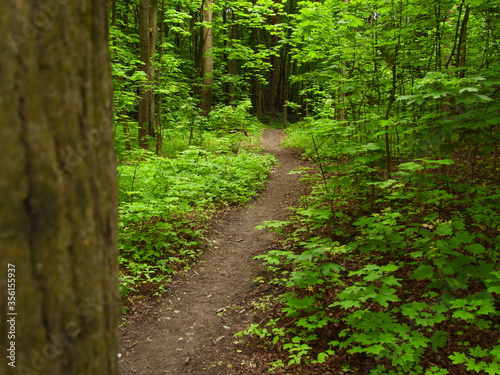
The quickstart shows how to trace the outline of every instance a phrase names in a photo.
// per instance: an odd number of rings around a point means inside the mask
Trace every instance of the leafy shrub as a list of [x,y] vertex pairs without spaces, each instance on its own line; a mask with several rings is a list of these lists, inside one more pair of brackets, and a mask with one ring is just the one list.
[[199,253],[203,247],[206,228],[210,218],[215,209],[234,204],[243,204],[254,196],[257,190],[262,188],[274,159],[271,155],[245,151],[234,154],[223,146],[224,140],[217,152],[210,152],[198,147],[191,147],[181,152],[176,159],[158,157],[148,151],[134,151],[129,158],[119,166],[120,232],[119,243],[122,272],[122,294],[126,296],[133,286],[131,278],[137,283],[145,282],[158,284],[174,273],[186,268]]
[[[288,221],[265,222],[259,227],[277,231],[282,237],[283,249],[270,251],[258,257],[267,265],[270,276],[268,281],[279,286],[281,294],[266,305],[279,306],[279,311],[259,325],[253,325],[239,334],[272,341],[274,350],[288,357],[288,363],[280,354],[270,367],[317,365],[341,356],[351,369],[362,358],[369,358],[369,374],[445,374],[468,371],[500,375],[498,307],[500,288],[500,275],[498,271],[500,214],[498,186],[486,183],[479,187],[458,172],[461,153],[434,158],[424,157],[400,159],[391,176],[385,174],[384,156],[374,141],[352,146],[331,136],[347,131],[332,128],[326,133],[323,121],[319,121],[317,130],[311,125],[292,132],[288,142],[302,147],[306,138],[306,152],[318,160],[318,173],[305,176],[316,185]],[[481,173],[490,173],[486,167]],[[329,149],[322,153],[321,146]]]

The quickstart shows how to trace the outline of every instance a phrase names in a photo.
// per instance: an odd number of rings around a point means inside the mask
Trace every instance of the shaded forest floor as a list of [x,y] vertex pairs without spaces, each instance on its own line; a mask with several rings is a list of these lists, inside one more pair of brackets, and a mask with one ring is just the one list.
[[258,354],[238,346],[233,334],[247,327],[256,318],[252,315],[251,302],[254,296],[261,293],[266,284],[260,286],[252,280],[259,274],[259,263],[252,258],[278,245],[276,235],[264,230],[255,230],[256,226],[267,220],[281,220],[287,217],[288,210],[303,193],[305,188],[300,181],[300,174],[288,174],[293,169],[307,165],[290,150],[280,147],[281,131],[268,129],[263,134],[263,148],[277,157],[279,164],[274,170],[264,192],[243,207],[228,212],[214,223],[209,234],[211,248],[203,260],[192,269],[188,276],[173,282],[167,294],[160,298],[137,300],[121,329],[121,353],[120,366],[122,375],[137,374],[264,374],[267,359],[263,353]]

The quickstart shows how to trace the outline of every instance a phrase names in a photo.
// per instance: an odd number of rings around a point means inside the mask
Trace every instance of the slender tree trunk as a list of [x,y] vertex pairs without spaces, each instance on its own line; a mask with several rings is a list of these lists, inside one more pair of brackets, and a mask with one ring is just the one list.
[[129,124],[128,121],[129,119],[125,110],[124,109],[120,115],[120,119],[122,123],[124,138],[125,147],[127,151],[131,151],[132,149],[131,137]]
[[117,7],[116,0],[111,0],[111,24],[112,26],[116,26],[116,17]]
[[[441,18],[441,4],[439,1],[435,7],[436,30],[435,31],[435,39],[434,43],[435,47],[435,69],[441,70],[442,66],[442,51],[441,49],[442,45]],[[430,63],[428,68],[430,71]]]
[[[459,69],[458,74],[458,78],[465,78],[466,72],[467,58],[467,27],[469,19],[470,13],[470,8],[467,4],[465,11],[463,20],[461,25],[461,29],[457,49],[456,68]],[[462,102],[461,104],[455,104],[455,112],[458,114],[465,114],[465,106]]]
[[467,31],[467,27],[469,19],[470,13],[470,8],[467,4],[465,11],[463,19],[461,24],[457,50],[456,67],[461,69],[459,73],[459,78],[465,78],[466,56],[466,51]]
[[[335,116],[337,121],[342,122],[346,121],[345,100],[345,93],[346,92],[342,91],[337,94],[338,99],[335,108]],[[340,63],[341,67],[339,73],[343,80],[346,76],[345,64],[341,61]],[[343,2],[347,4],[349,3],[349,0],[344,0]]]
[[256,118],[260,121],[262,120],[263,108],[263,104],[262,85],[260,82],[258,77],[254,76],[252,78],[253,83],[254,101],[253,105]]
[[[390,119],[393,105],[396,99],[396,93],[398,80],[397,79],[397,71],[399,55],[399,52],[401,44],[401,37],[402,21],[400,17],[399,24],[394,26],[399,30],[397,43],[394,48],[394,52],[390,62],[391,74],[391,86],[385,117],[386,122]],[[390,130],[389,126],[385,125],[386,170],[387,176],[390,176],[392,171],[392,158],[390,138]],[[400,7],[399,12],[394,12],[394,14],[402,14],[402,5],[400,2]]]
[[[190,73],[189,77],[192,83],[193,98],[199,98],[201,95],[201,91],[199,82],[199,78],[201,77],[202,64],[201,51],[202,44],[201,37],[201,32],[199,33],[193,33],[189,39],[190,45],[190,61],[198,64],[197,69],[190,69]],[[196,27],[197,21],[201,19],[201,7],[198,12],[192,11],[190,13],[190,22],[189,29],[193,31]],[[179,50],[181,45],[179,43]]]
[[[233,46],[232,40],[236,39],[237,35],[237,28],[235,24],[235,17],[234,12],[231,11],[231,21],[228,29],[229,43],[229,49]],[[236,87],[233,80],[230,80],[228,87],[228,104],[231,105],[235,102],[236,98]],[[228,73],[232,79],[237,73],[237,60],[228,58]]]
[[461,23],[461,17],[465,0],[462,0],[462,1],[459,7],[459,12],[457,22],[457,24],[455,28],[455,36],[453,42],[452,48],[447,61],[445,65],[447,70],[449,68],[452,62],[455,55],[460,35]]
[[285,46],[285,50],[284,57],[285,63],[283,77],[284,82],[283,85],[283,126],[286,127],[289,122],[289,110],[288,103],[289,99],[290,83],[289,79],[291,67],[291,58],[287,46]]
[[54,6],[49,7],[36,0],[2,0],[0,4],[0,65],[2,72],[0,83],[0,135],[3,145],[0,149],[0,260],[0,309],[3,321],[0,325],[0,349],[3,357],[1,373],[5,375],[33,374],[40,375],[118,375],[117,355],[118,347],[117,331],[120,303],[117,280],[117,183],[113,133],[112,92],[107,32],[108,2],[84,0],[65,2],[49,2]]
[[[233,105],[236,99],[236,87],[233,81],[230,81],[228,87],[228,101],[229,105]],[[228,61],[228,71],[229,75],[233,77],[236,76],[237,72],[237,64],[236,60],[232,59]]]
[[208,117],[211,109],[212,103],[213,66],[213,58],[212,53],[213,37],[211,25],[213,16],[212,9],[213,4],[212,0],[204,0],[202,7],[202,22],[203,22],[201,43],[201,68],[202,80],[201,99],[200,108],[203,115]]
[[[160,29],[159,31],[160,35],[160,46],[158,62],[158,68],[156,74],[156,80],[159,85],[162,69],[162,65],[164,52],[165,30],[164,24],[165,14],[165,0],[161,0]],[[161,95],[158,95],[156,122],[155,136],[156,140],[156,153],[158,156],[162,156],[163,145],[162,122],[162,109],[163,99]]]
[[[149,12],[150,0],[141,0],[139,7],[139,24],[140,46],[140,58],[143,64],[142,69],[147,77],[151,67],[150,50],[149,23]],[[138,121],[139,125],[138,132],[138,142],[140,148],[149,149],[149,123],[151,100],[152,102],[151,91],[149,88],[142,86],[139,91],[140,97],[138,107]]]
[[155,115],[155,107],[154,88],[156,83],[155,72],[154,68],[156,47],[158,34],[158,0],[150,0],[149,27],[150,40],[149,45],[149,55],[151,63],[150,64],[147,78],[151,88],[150,91],[150,98],[151,102],[149,106],[149,110],[148,133],[152,140],[156,138],[155,132],[156,128]]
[[[395,48],[394,57],[394,61],[392,62],[391,69],[392,80],[388,103],[385,116],[385,120],[388,121],[390,118],[393,104],[395,100],[395,97],[397,85],[397,62],[396,60],[398,57],[399,41],[398,44]],[[386,168],[387,176],[390,176],[391,172],[392,158],[390,138],[390,130],[389,126],[385,125],[385,140],[386,162]]]
[[138,140],[140,148],[149,149],[149,136],[154,137],[154,93],[153,89],[154,79],[154,72],[153,61],[155,50],[157,34],[157,22],[158,0],[141,0],[139,7],[140,58],[143,64],[142,68],[146,77],[146,82],[140,89],[140,96],[138,108],[138,115],[139,129]]
[[[271,67],[268,73],[268,86],[266,92],[266,110],[271,117],[275,118],[277,110],[276,107],[276,92],[277,82],[279,63],[279,58],[273,53],[270,57],[270,63]],[[280,15],[278,9],[275,9],[275,13],[271,18],[271,24],[274,26],[280,23]],[[274,49],[279,44],[279,38],[277,34],[271,35],[270,49]],[[281,4],[281,0],[275,0],[275,4]]]

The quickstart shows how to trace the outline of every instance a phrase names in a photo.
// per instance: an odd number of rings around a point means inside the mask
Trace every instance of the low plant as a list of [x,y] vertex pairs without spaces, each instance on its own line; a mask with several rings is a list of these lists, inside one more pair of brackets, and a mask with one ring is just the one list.
[[[320,160],[317,175],[309,171],[305,178],[315,185],[287,221],[266,222],[258,228],[276,231],[282,237],[282,248],[271,250],[257,257],[267,266],[269,283],[276,285],[282,293],[268,302],[276,307],[262,323],[241,332],[240,336],[257,337],[268,344],[271,340],[276,360],[269,365],[272,371],[285,366],[292,372],[300,365],[317,369],[321,363],[343,363],[338,369],[354,374],[364,371],[371,374],[432,374],[473,373],[500,374],[499,296],[500,290],[500,275],[498,271],[500,214],[498,187],[491,184],[475,185],[458,173],[457,156],[408,158],[400,161],[389,177],[384,172],[383,156],[378,155],[379,146],[370,143],[349,147],[341,141],[332,146],[329,134],[322,134],[320,130],[307,146],[307,152]],[[305,139],[303,127],[296,139],[293,131],[289,141]],[[329,142],[330,151],[321,153],[322,142]]]
[[178,153],[176,158],[158,157],[148,151],[135,151],[118,167],[120,188],[120,221],[119,242],[120,256],[119,260],[123,273],[121,290],[124,297],[134,290],[141,283],[160,285],[170,278],[173,274],[188,268],[205,246],[204,236],[211,216],[216,210],[231,205],[239,205],[248,201],[263,187],[275,158],[268,154],[263,154],[254,149],[233,154],[225,143],[225,139],[221,139],[218,146],[212,151],[193,146]]

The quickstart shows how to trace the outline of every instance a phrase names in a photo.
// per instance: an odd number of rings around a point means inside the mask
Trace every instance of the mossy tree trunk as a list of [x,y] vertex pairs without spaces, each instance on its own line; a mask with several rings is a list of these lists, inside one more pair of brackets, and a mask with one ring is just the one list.
[[[84,0],[75,1],[1,0],[0,5],[0,136],[2,143],[0,150],[0,318],[1,374],[74,375],[117,374],[117,326],[119,314],[119,295],[117,289],[117,185],[113,142],[112,97],[107,28],[108,2]],[[5,364],[6,355],[15,354]]]

